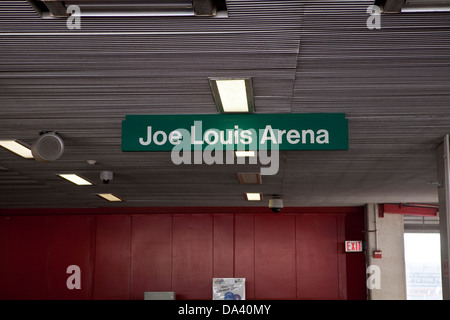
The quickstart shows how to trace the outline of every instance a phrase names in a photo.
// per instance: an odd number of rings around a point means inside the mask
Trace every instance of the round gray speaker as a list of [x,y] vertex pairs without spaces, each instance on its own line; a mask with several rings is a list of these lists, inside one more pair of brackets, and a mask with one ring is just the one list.
[[31,149],[33,155],[35,159],[40,162],[51,162],[56,160],[60,158],[64,151],[64,145],[63,141],[59,136],[52,132],[51,132],[40,135],[39,137],[33,144]]

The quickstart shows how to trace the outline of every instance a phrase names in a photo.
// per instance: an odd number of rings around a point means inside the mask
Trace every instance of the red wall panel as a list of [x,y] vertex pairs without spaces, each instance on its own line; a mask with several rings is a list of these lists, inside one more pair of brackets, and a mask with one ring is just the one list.
[[342,299],[342,279],[345,275],[345,268],[342,270],[342,257],[345,258],[339,247],[343,242],[338,241],[342,236],[339,224],[339,219],[333,215],[302,215],[297,217],[297,296],[301,299]]
[[235,268],[234,277],[239,278],[246,278],[246,299],[255,299],[255,257],[254,216],[252,215],[235,215]]
[[[223,208],[216,213],[186,214],[175,213],[173,207],[164,214],[150,214],[140,213],[90,214],[85,210],[73,211],[87,214],[69,214],[0,216],[0,299],[142,299],[145,291],[175,291],[177,299],[212,299],[212,277],[246,277],[246,299],[365,299],[365,267],[364,254],[344,254],[344,240],[364,240],[364,216],[355,210],[347,214],[341,208],[338,213],[326,214],[326,207],[322,213],[295,213],[293,209],[277,215],[242,211],[225,214]],[[67,265],[78,265],[81,269],[81,290],[68,290],[66,280],[70,275],[66,273]]]
[[5,284],[8,299],[47,299],[47,281],[48,277],[47,268],[47,256],[49,241],[49,230],[48,217],[42,216],[15,216],[9,218],[8,231],[9,238],[8,241],[5,273],[6,275]]
[[212,226],[213,220],[211,215],[174,215],[173,220],[173,244],[172,287],[177,299],[203,299],[210,300],[212,297],[213,256],[212,251],[213,247],[212,232],[213,228]]
[[[92,253],[91,221],[93,218],[89,216],[83,216],[76,215],[72,216],[54,216],[50,217],[50,232],[49,247],[48,270],[50,276],[48,282],[49,299],[91,299],[91,278],[92,268],[91,264],[93,260]],[[73,272],[67,273],[67,267],[74,264],[80,268],[80,277],[81,289],[69,289],[66,284],[67,278],[71,276]]]
[[296,269],[295,228],[295,216],[257,216],[255,219],[255,297],[259,299],[296,299]]
[[130,299],[130,261],[131,239],[131,216],[123,215],[98,215],[96,218],[96,236],[95,259],[93,291],[93,299]]
[[172,285],[171,281],[172,275],[172,215],[134,215],[132,218],[132,241],[131,264],[131,299],[143,300],[144,292],[165,291],[172,291]]
[[220,278],[234,278],[234,215],[213,215],[214,223],[213,238],[214,242],[213,255],[213,277]]

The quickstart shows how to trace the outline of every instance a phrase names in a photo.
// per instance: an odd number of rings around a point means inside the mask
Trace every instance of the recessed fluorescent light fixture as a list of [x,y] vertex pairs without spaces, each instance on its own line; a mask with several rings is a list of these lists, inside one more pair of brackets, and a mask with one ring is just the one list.
[[113,194],[109,193],[101,193],[96,195],[108,201],[113,202],[120,202],[124,200],[118,197]]
[[261,201],[262,199],[262,194],[260,193],[245,193],[246,200],[251,201]]
[[31,159],[33,158],[33,156],[30,148],[26,147],[24,144],[20,143],[16,140],[0,140],[0,146],[24,158]]
[[260,173],[239,173],[237,174],[240,184],[262,184],[262,178]]
[[256,152],[254,151],[235,151],[235,156],[238,157],[254,157],[256,156]]
[[81,176],[74,174],[58,174],[58,176],[67,180],[77,185],[81,185],[83,186],[88,185],[92,185],[92,183],[84,178],[81,177]]
[[250,78],[235,79],[227,78],[222,79],[218,78],[209,78],[210,85],[215,102],[220,113],[254,113],[254,101],[252,83],[252,79]]

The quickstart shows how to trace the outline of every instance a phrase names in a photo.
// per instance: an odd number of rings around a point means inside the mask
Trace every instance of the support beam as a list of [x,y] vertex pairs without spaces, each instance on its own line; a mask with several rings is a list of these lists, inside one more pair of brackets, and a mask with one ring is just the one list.
[[213,0],[194,0],[192,1],[193,5],[193,8],[196,16],[213,16],[216,14],[216,10],[215,5]]
[[436,217],[438,210],[438,206],[433,205],[421,204],[413,204],[407,203],[405,204],[379,204],[378,207],[379,217],[384,217],[384,214],[403,214],[410,215],[427,216]]
[[405,0],[376,0],[374,4],[382,8],[382,12],[387,13],[400,13],[405,2]]
[[62,3],[60,0],[43,0],[43,1],[49,10],[52,17],[66,17],[70,15],[66,12],[67,9]]
[[439,205],[439,223],[440,229],[441,251],[442,294],[444,300],[450,300],[450,284],[449,269],[450,243],[449,239],[450,233],[450,151],[449,135],[445,135],[443,143],[437,148],[437,168],[438,180],[440,181],[440,185],[438,189]]
[[[367,286],[369,300],[406,300],[406,281],[404,251],[404,232],[403,225],[404,227],[403,215],[399,214],[386,214],[384,218],[380,218],[378,212],[379,205],[372,203],[365,206],[365,214],[366,252],[367,266],[378,269],[379,273],[378,287],[373,287]],[[374,253],[381,252],[381,257]]]

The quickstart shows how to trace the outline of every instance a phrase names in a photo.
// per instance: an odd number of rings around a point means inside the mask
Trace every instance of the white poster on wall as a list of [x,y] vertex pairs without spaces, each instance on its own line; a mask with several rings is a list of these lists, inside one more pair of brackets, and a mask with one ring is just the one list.
[[213,278],[213,300],[245,300],[245,278]]

